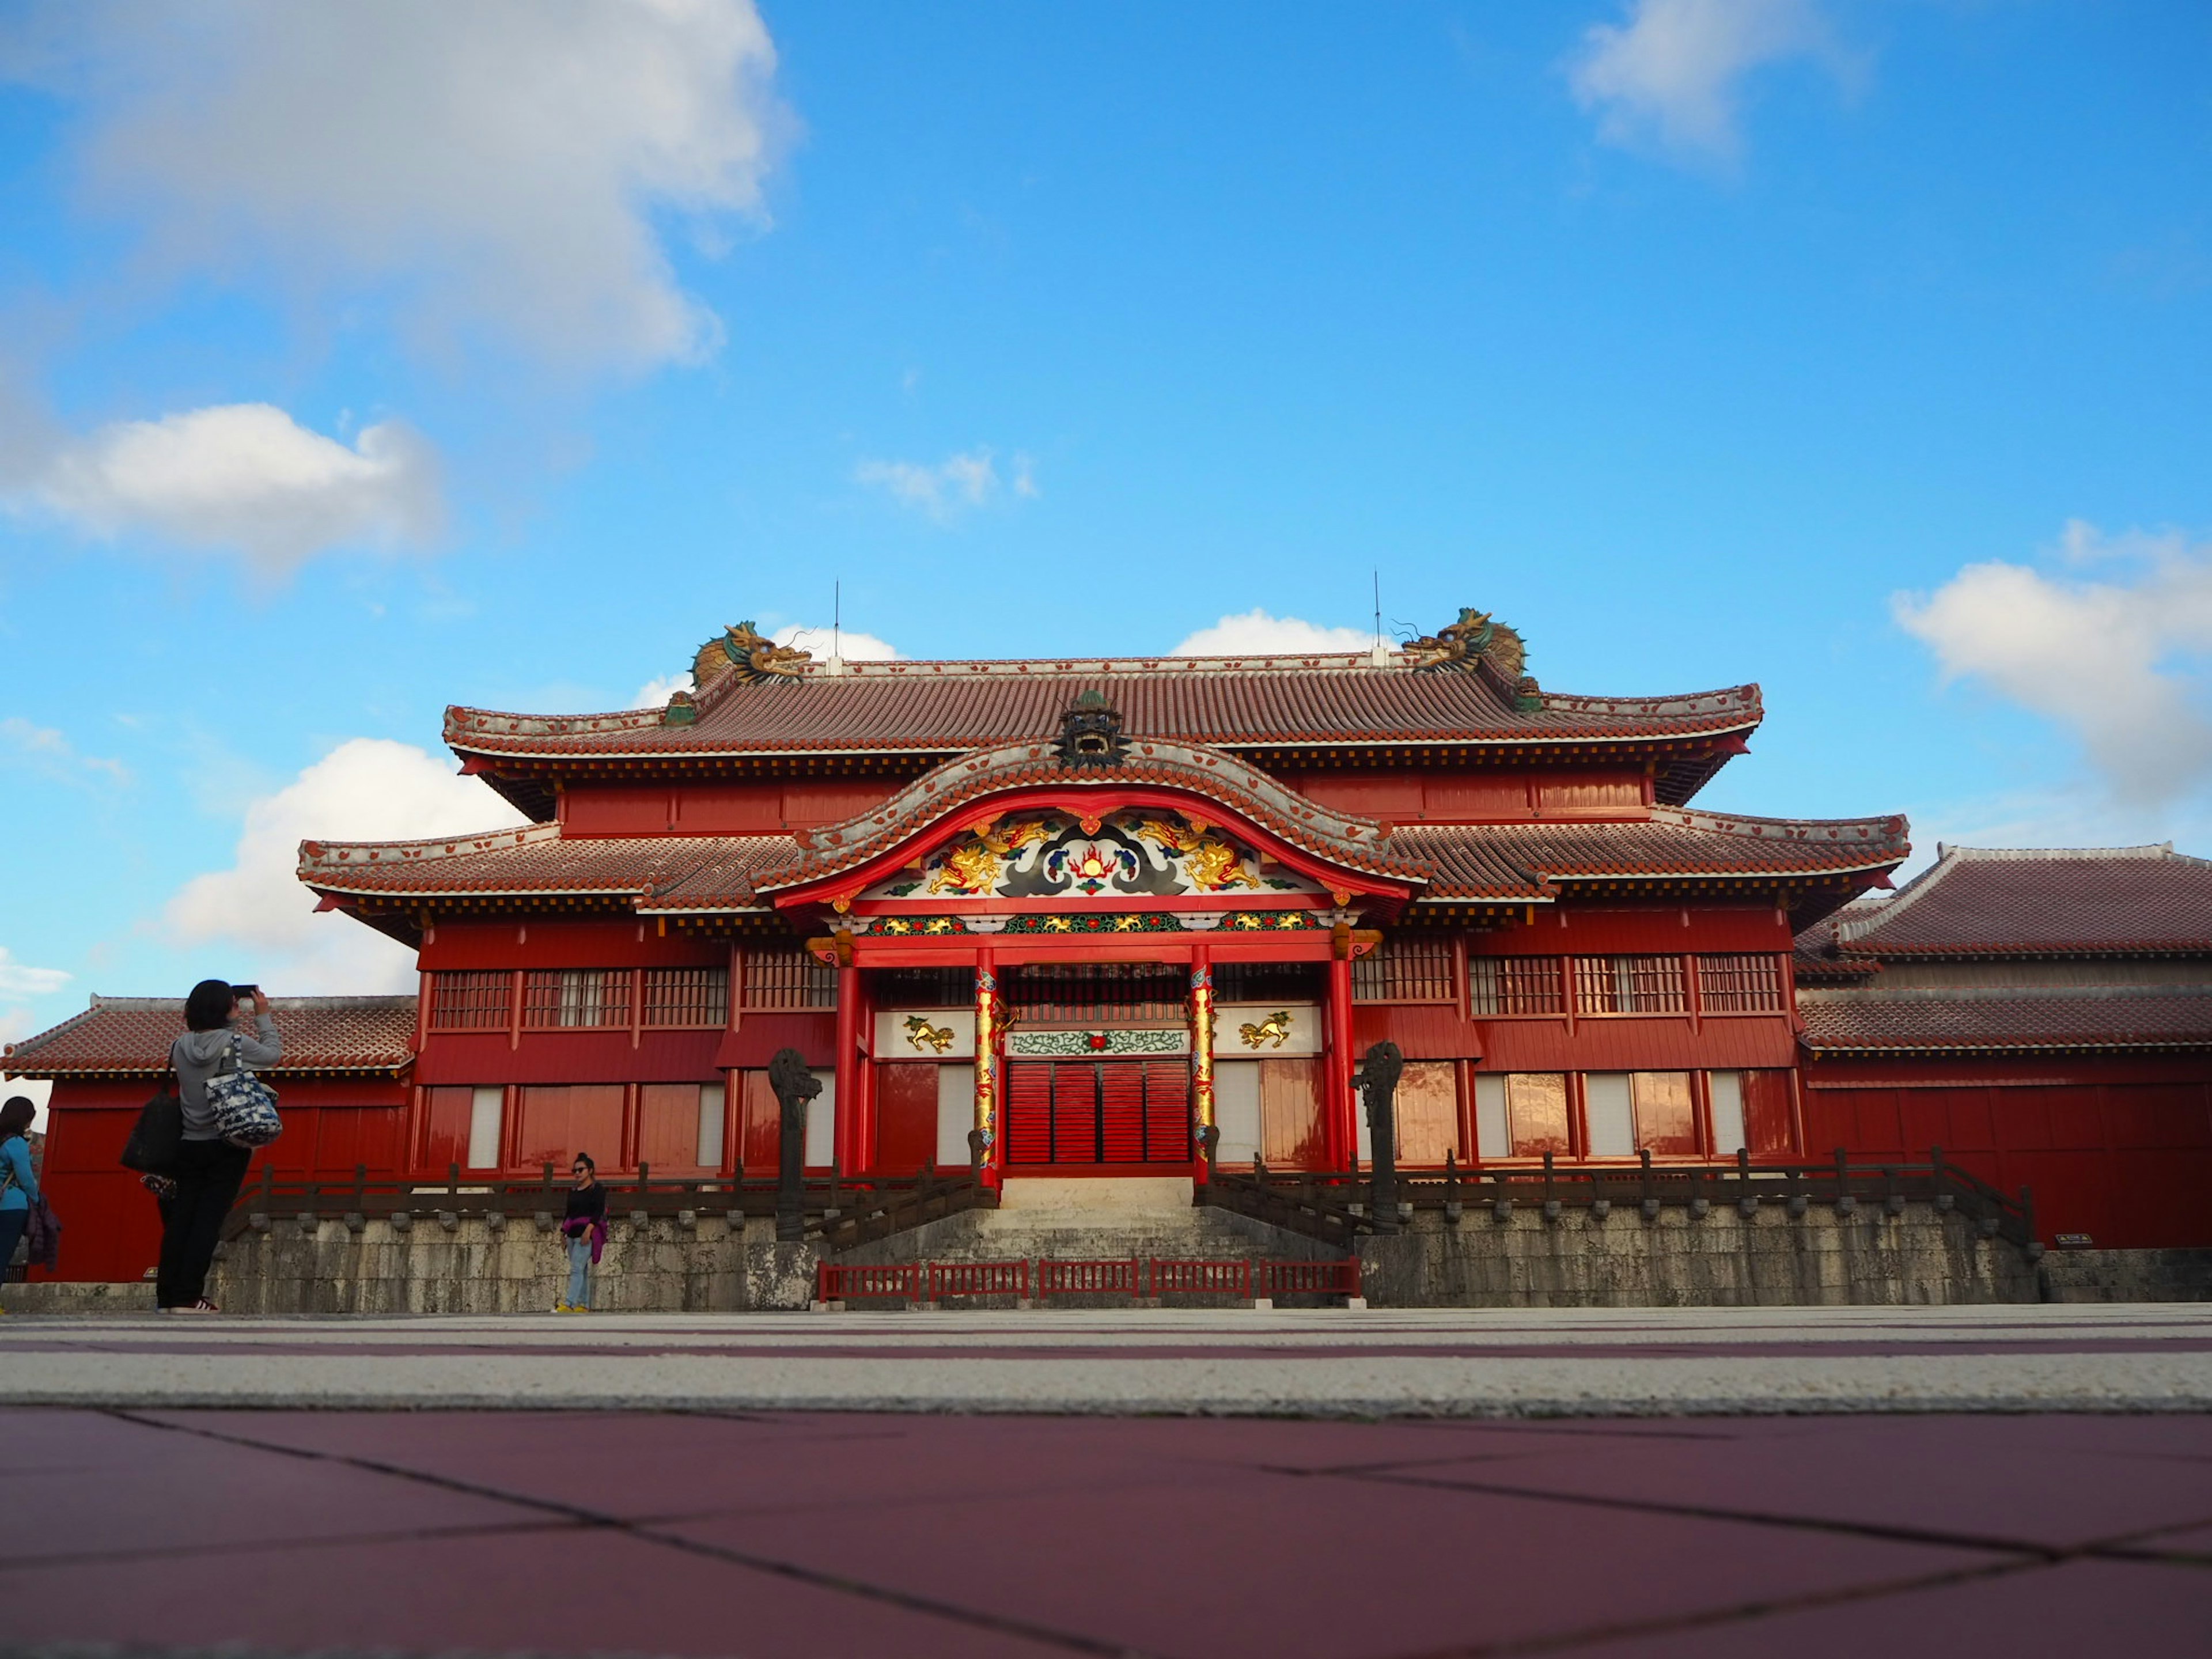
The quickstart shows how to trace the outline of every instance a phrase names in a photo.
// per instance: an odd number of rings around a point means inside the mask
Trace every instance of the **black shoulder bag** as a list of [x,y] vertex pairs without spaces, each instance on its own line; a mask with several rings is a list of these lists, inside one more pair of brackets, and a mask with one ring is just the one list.
[[173,1170],[180,1159],[184,1127],[180,1093],[176,1073],[170,1071],[159,1091],[145,1103],[119,1157],[120,1164],[144,1174],[166,1175]]

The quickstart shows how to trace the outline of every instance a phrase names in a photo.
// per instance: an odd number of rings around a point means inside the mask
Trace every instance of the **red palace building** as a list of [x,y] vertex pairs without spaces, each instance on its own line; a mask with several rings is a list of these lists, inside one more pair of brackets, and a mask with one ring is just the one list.
[[[1472,610],[1431,637],[1358,655],[1060,661],[819,661],[736,626],[696,653],[694,690],[661,708],[562,717],[449,708],[444,734],[463,766],[532,820],[526,828],[417,842],[303,844],[298,874],[320,902],[418,951],[420,999],[280,1000],[289,1130],[270,1155],[279,1171],[526,1179],[587,1150],[608,1170],[694,1180],[774,1170],[780,1121],[765,1067],[792,1047],[819,1076],[805,1162],[857,1181],[974,1164],[990,1185],[1038,1176],[1207,1175],[1206,1164],[1345,1171],[1368,1157],[1351,1071],[1382,1039],[1403,1049],[1396,1155],[1406,1167],[1729,1158],[1779,1164],[1940,1142],[1978,1174],[2098,1191],[2134,1149],[2187,1149],[2194,1192],[2121,1231],[2130,1243],[2208,1243],[2207,987],[2167,999],[2194,1009],[2119,1058],[1905,1040],[2008,983],[1941,984],[1914,1023],[1867,1011],[1920,994],[1914,920],[1954,914],[1955,857],[1882,908],[1864,906],[1909,853],[1903,817],[1801,821],[1698,811],[1690,803],[1760,722],[1757,686],[1668,697],[1571,696],[1540,688],[1513,629]],[[58,1207],[115,1214],[74,1231],[67,1277],[134,1277],[151,1256],[151,1213],[112,1159],[181,1008],[110,1000],[12,1052],[9,1069],[58,1079],[50,1159]],[[2108,1121],[2074,1152],[2079,1179],[2029,1155],[2050,1140],[2050,1091],[2088,1088]],[[2110,1216],[2043,1205],[2045,1231],[2114,1232]],[[2088,958],[2089,929],[2037,961],[2054,985]],[[2212,960],[2212,912],[2197,911],[2171,954]]]

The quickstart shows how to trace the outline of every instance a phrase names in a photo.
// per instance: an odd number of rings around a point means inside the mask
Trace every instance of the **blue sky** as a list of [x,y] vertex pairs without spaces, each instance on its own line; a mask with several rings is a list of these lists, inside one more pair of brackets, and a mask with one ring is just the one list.
[[1429,629],[1475,604],[1517,624],[1548,687],[1632,694],[1762,682],[1768,725],[1703,800],[1780,816],[1911,812],[1922,846],[2166,840],[2212,854],[2205,659],[2212,632],[2212,11],[2197,3],[1661,0],[1520,5],[796,8],[720,0],[33,4],[0,17],[0,769],[7,793],[0,1034],[36,1030],[101,993],[174,994],[208,973],[299,991],[383,988],[405,957],[342,919],[311,919],[285,872],[297,837],[434,835],[504,821],[436,745],[447,702],[551,711],[623,707],[725,623],[822,625],[842,580],[846,626],[908,656],[1160,652],[1200,635],[1251,646],[1369,626],[1370,572],[1389,624]]

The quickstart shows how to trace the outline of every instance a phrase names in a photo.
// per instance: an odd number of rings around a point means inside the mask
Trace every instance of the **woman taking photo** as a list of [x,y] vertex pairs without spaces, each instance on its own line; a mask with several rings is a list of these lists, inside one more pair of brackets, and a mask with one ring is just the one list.
[[572,1166],[573,1188],[568,1198],[562,1229],[567,1239],[569,1273],[566,1298],[556,1304],[556,1313],[581,1313],[590,1310],[590,1271],[599,1260],[607,1234],[605,1189],[597,1182],[595,1162],[586,1154],[579,1152]]
[[206,1085],[235,1064],[246,1070],[275,1065],[281,1058],[281,1042],[264,999],[254,988],[234,988],[224,981],[209,980],[196,985],[185,1002],[186,1032],[175,1040],[169,1053],[182,1108],[183,1139],[180,1154],[161,1198],[163,1232],[156,1284],[156,1308],[167,1312],[214,1313],[219,1310],[204,1294],[205,1282],[224,1219],[234,1203],[250,1163],[251,1151],[222,1139]]

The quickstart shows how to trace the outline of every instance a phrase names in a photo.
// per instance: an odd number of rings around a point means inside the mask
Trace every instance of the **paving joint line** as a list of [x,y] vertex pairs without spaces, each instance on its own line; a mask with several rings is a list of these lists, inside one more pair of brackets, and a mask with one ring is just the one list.
[[364,1457],[291,1447],[185,1423],[170,1423],[125,1408],[102,1408],[106,1416],[135,1425],[308,1461],[331,1462],[506,1503],[614,1529],[640,1540],[831,1591],[886,1603],[909,1611],[1082,1653],[1107,1656],[1110,1659],[1166,1659],[1144,1650],[953,1603],[788,1561],[635,1525],[622,1517],[573,1504]]

